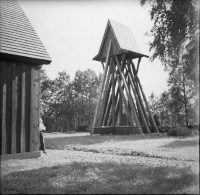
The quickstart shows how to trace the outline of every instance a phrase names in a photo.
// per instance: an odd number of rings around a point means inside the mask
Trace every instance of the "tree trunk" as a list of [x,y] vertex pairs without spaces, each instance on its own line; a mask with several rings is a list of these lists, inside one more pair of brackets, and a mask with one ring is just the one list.
[[183,86],[184,100],[185,111],[186,121],[186,126],[188,126],[188,117],[187,104],[187,99],[185,85],[185,76],[183,71]]

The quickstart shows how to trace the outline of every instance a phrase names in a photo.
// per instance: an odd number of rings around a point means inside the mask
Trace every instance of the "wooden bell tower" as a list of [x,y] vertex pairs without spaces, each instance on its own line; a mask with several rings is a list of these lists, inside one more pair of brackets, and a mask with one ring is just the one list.
[[[100,86],[99,96],[98,98],[97,105],[93,121],[93,125],[90,134],[138,134],[159,132],[151,113],[138,75],[139,65],[142,57],[149,57],[141,53],[130,28],[114,21],[108,20],[108,21],[99,52],[93,59],[101,62],[104,70],[102,80]],[[137,59],[137,68],[133,62],[133,59]]]

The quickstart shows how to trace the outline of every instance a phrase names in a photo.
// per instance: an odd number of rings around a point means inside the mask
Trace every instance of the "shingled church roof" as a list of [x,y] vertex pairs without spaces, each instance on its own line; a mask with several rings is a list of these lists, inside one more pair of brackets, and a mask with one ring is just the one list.
[[145,57],[149,57],[141,52],[137,43],[132,32],[130,27],[129,27],[113,21],[112,20],[108,20],[108,22],[106,28],[101,45],[98,54],[92,59],[95,60],[100,61],[101,59],[105,59],[107,52],[109,41],[111,39],[112,39],[112,43],[111,54],[109,55],[116,55],[124,53],[128,53],[128,55],[132,58]]
[[23,61],[29,61],[34,63],[43,64],[51,64],[51,59],[42,43],[22,9],[16,0],[1,0],[0,3],[0,54],[1,58],[16,59]]

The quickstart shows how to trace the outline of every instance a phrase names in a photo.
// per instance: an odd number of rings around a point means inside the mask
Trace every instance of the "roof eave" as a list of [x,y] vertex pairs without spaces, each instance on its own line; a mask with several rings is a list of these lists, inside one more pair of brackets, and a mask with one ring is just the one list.
[[48,65],[52,62],[51,58],[50,60],[44,59],[33,58],[22,56],[15,55],[4,53],[0,53],[0,59],[11,60],[22,62],[25,62],[37,65]]
[[127,52],[128,53],[136,55],[138,55],[138,57],[144,57],[149,58],[149,56],[139,53],[130,51],[128,50],[126,50]]

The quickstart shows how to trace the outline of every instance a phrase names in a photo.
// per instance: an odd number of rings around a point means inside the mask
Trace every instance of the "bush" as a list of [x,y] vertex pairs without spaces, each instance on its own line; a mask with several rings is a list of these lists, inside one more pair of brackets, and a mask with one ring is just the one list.
[[88,132],[89,130],[88,129],[88,125],[78,125],[77,130],[75,131],[82,132]]
[[198,135],[198,132],[196,130],[190,129],[187,127],[177,127],[175,128],[169,129],[167,133],[168,136],[172,136],[175,137],[180,136],[184,137]]

